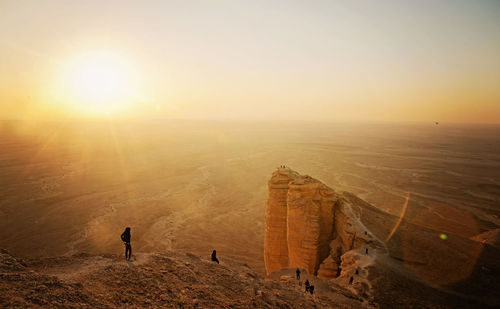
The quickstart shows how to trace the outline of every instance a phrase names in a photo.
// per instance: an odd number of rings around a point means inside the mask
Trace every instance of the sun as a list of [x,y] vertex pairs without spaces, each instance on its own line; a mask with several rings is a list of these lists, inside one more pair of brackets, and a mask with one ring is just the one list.
[[74,109],[87,114],[100,115],[115,113],[122,110],[129,105],[134,93],[132,79],[133,75],[127,62],[121,57],[110,52],[86,52],[73,57],[65,66],[63,70],[62,79],[60,83],[64,88],[59,92],[63,93],[64,101]]
[[75,93],[82,98],[91,102],[102,102],[117,99],[126,91],[122,69],[108,59],[102,59],[97,58],[93,59],[87,59],[76,67],[72,77],[73,86]]

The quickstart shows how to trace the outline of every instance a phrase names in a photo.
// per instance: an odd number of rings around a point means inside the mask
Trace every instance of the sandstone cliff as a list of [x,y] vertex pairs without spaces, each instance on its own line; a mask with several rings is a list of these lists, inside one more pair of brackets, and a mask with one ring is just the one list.
[[290,182],[300,175],[290,170],[286,173],[274,173],[272,179],[268,182],[269,192],[266,205],[265,228],[264,253],[266,268],[268,274],[272,271],[287,267],[289,266],[287,235],[287,197]]
[[298,267],[306,270],[308,274],[313,274],[325,279],[332,279],[338,277],[342,268],[342,255],[351,250],[360,248],[364,253],[372,247],[381,247],[380,243],[374,238],[358,219],[357,215],[353,211],[349,203],[343,196],[319,181],[307,175],[303,176],[288,168],[280,168],[274,172],[268,183],[269,193],[266,205],[266,214],[264,255],[267,274],[285,268],[293,268]]

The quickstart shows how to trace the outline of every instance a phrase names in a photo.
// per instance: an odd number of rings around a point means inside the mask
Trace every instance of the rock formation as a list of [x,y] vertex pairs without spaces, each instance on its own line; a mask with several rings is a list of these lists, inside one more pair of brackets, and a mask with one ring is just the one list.
[[336,200],[332,190],[324,185],[320,182],[308,176],[294,178],[296,179],[290,182],[287,197],[287,236],[289,263],[291,266],[305,269],[310,274],[315,274],[321,262],[328,256],[330,251],[329,246],[333,233],[333,216],[334,204]]
[[274,172],[268,183],[269,193],[266,204],[264,256],[267,274],[288,267],[305,269],[309,274],[314,274],[326,279],[338,277],[342,254],[350,250],[361,247],[373,241],[368,232],[356,218],[345,199],[339,194],[319,181],[307,175],[303,176],[288,168],[280,168]]
[[287,235],[287,196],[290,182],[299,176],[296,172],[288,171],[287,173],[275,172],[268,184],[269,192],[266,204],[265,227],[264,253],[266,268],[268,274],[272,271],[287,267],[289,266]]

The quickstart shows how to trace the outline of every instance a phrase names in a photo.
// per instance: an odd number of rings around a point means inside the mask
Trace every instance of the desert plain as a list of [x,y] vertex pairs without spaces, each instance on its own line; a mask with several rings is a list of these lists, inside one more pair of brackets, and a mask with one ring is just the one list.
[[267,182],[274,170],[282,164],[314,177],[336,190],[351,192],[387,215],[384,220],[366,214],[365,222],[381,240],[389,235],[403,213],[403,206],[409,195],[408,205],[401,224],[386,245],[391,252],[389,264],[399,263],[397,269],[433,287],[445,287],[455,291],[494,299],[494,277],[499,273],[498,248],[500,180],[500,127],[492,125],[470,125],[423,123],[246,122],[163,119],[145,122],[98,121],[48,122],[0,121],[0,246],[23,258],[49,257],[81,253],[100,254],[122,254],[123,248],[119,236],[126,226],[131,227],[133,252],[154,253],[172,250],[207,256],[216,248],[221,261],[226,257],[246,263],[258,272],[264,273],[263,247],[265,202],[267,195]]

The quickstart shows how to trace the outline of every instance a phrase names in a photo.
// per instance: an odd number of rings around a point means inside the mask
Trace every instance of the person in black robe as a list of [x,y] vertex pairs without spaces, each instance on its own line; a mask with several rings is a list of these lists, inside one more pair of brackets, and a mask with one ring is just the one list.
[[121,240],[124,242],[125,246],[125,256],[128,261],[131,259],[132,248],[131,247],[131,238],[130,227],[126,227],[125,231],[121,234]]

